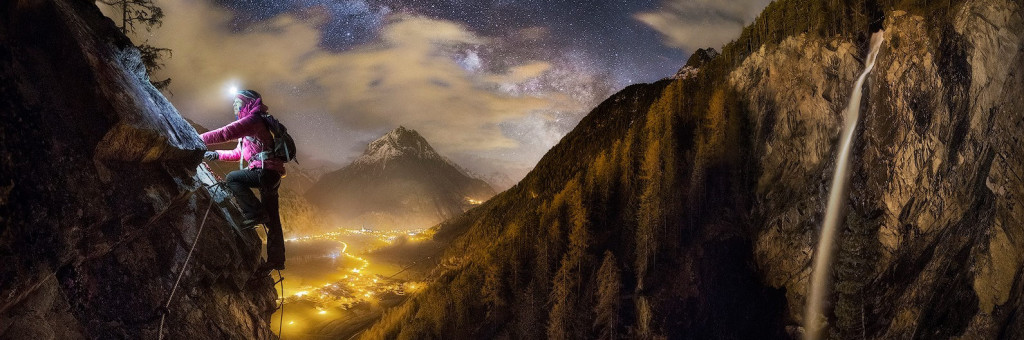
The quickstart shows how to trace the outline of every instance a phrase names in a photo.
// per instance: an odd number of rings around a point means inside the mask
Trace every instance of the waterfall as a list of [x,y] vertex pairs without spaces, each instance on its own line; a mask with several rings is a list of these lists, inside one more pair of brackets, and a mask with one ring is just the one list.
[[828,282],[833,253],[835,238],[839,228],[841,211],[846,201],[845,193],[848,182],[848,165],[854,134],[859,118],[863,84],[873,68],[880,47],[884,39],[884,31],[880,31],[872,35],[871,42],[871,49],[865,61],[865,69],[855,83],[845,115],[845,120],[840,137],[840,145],[828,202],[827,209],[816,252],[810,290],[804,315],[805,333],[805,339],[816,340],[821,337],[821,328],[824,317],[823,305],[828,293]]

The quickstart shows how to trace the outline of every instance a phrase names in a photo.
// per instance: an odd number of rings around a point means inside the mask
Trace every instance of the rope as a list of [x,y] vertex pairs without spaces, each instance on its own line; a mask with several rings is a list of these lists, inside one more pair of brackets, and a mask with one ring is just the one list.
[[[274,284],[280,283],[281,288],[281,292],[280,296],[281,300],[281,305],[277,308],[280,309],[279,322],[279,331],[278,333],[279,339],[283,338],[283,319],[284,313],[285,297],[284,278],[280,270],[276,270],[278,275],[278,279]],[[264,224],[262,226],[266,235],[269,233],[269,228]]]
[[285,298],[284,279],[279,269],[277,273],[280,279],[279,281],[281,286],[281,302],[279,320],[279,339],[283,339],[283,320],[284,312]]
[[166,316],[169,312],[169,307],[173,299],[174,294],[182,278],[186,268],[191,258],[200,236],[214,201],[211,196],[210,203],[209,204],[193,243],[179,274],[173,287],[170,293],[167,301],[163,309],[158,335],[158,339],[163,339],[163,332]]
[[201,162],[201,164],[204,168],[207,171],[212,175],[213,175],[217,182],[219,183],[223,182],[223,178],[215,172],[211,168],[206,161]]
[[162,210],[149,219],[146,224],[142,228],[146,230],[149,226],[163,218],[164,215],[173,208],[182,203],[187,201],[187,197],[188,198],[195,193],[199,189],[187,191],[172,199],[163,210]]
[[[278,277],[274,284],[275,286],[280,282],[281,290],[280,298],[282,303],[277,308],[280,309],[279,322],[279,329],[278,333],[279,339],[283,338],[283,319],[284,313],[285,297],[284,278],[280,270],[276,270]],[[265,225],[261,225],[263,228],[265,234],[269,232],[269,228]]]
[[[384,278],[389,280],[411,268],[414,266],[415,266],[421,261],[414,261],[413,263],[405,267],[404,268],[388,277]],[[426,258],[429,259],[429,257]]]

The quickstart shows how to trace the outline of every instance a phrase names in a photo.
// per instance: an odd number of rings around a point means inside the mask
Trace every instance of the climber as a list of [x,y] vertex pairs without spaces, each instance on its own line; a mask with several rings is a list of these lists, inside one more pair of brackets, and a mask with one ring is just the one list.
[[[206,151],[204,158],[211,161],[238,161],[240,170],[230,172],[226,177],[226,186],[234,195],[244,215],[243,226],[249,229],[263,223],[267,228],[267,261],[260,266],[257,272],[268,274],[272,270],[284,270],[284,243],[280,218],[278,190],[282,177],[285,173],[284,160],[267,151],[269,146],[273,146],[273,137],[263,116],[269,108],[262,103],[260,94],[252,90],[238,91],[232,107],[237,120],[228,125],[202,134],[201,137],[206,146],[238,140],[238,146],[233,150]],[[259,188],[262,203],[256,198],[251,188]],[[248,163],[248,167],[242,168],[243,160]]]

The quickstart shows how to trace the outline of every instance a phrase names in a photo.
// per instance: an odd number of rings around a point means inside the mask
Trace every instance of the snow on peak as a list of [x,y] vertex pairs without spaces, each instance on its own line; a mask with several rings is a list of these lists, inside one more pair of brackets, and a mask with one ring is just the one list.
[[383,164],[390,160],[400,157],[412,157],[425,160],[432,159],[436,159],[445,160],[429,144],[419,133],[414,130],[408,129],[403,126],[400,126],[376,140],[368,144],[366,151],[358,158],[354,162],[354,164]]

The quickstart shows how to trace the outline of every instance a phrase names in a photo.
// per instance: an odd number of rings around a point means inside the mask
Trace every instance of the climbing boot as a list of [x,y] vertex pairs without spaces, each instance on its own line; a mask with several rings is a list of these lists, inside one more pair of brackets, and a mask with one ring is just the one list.
[[265,224],[268,218],[265,214],[263,215],[259,215],[255,217],[250,218],[246,218],[242,223],[242,228],[245,230],[253,229],[262,224]]

